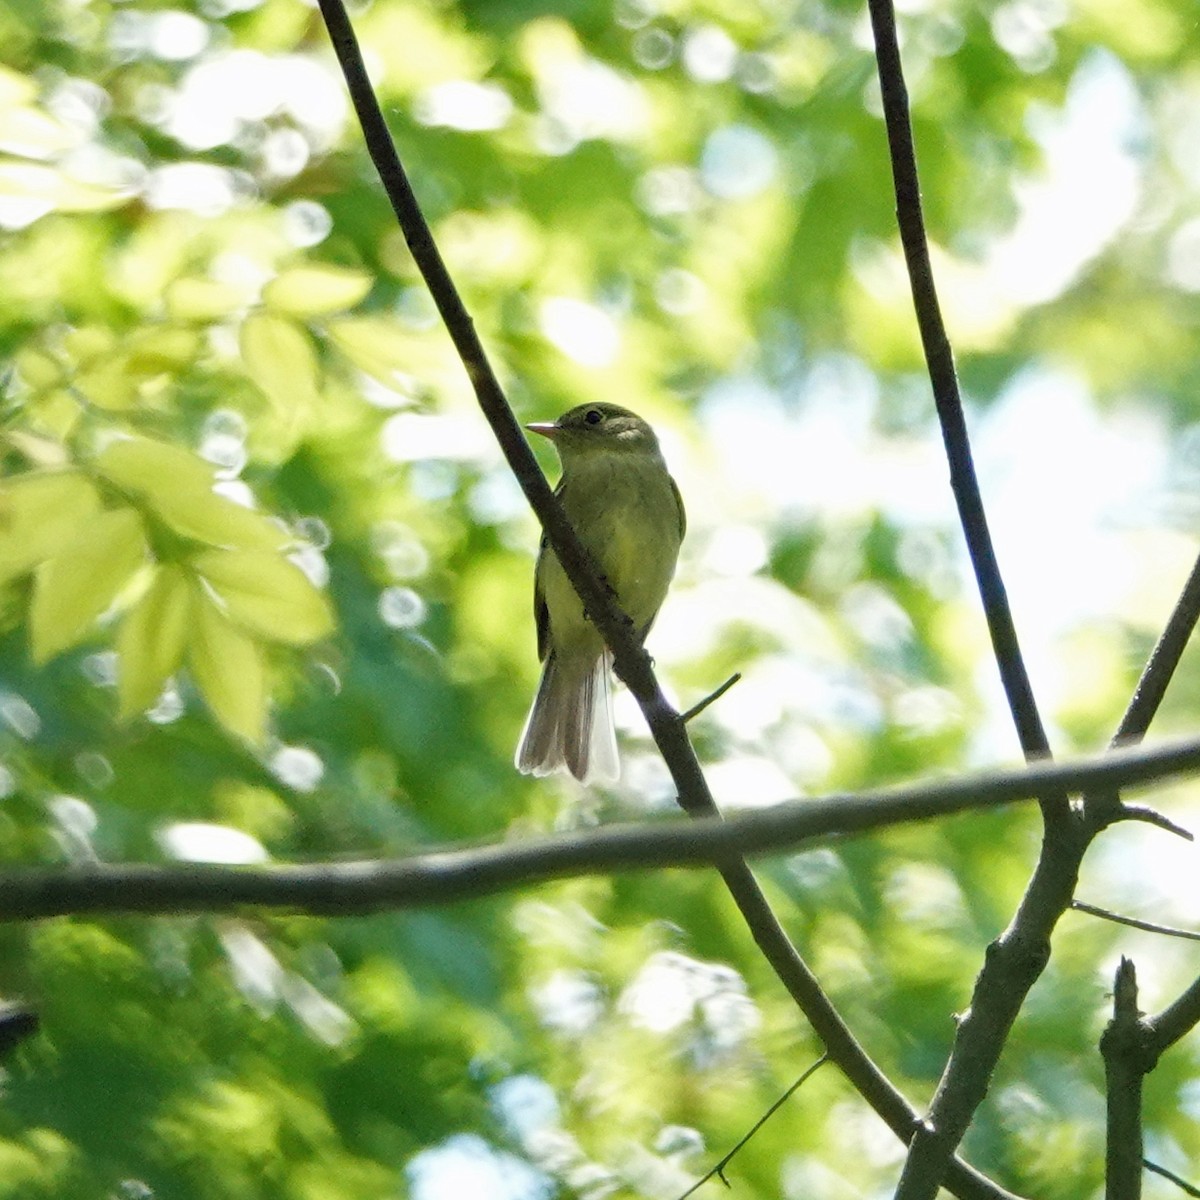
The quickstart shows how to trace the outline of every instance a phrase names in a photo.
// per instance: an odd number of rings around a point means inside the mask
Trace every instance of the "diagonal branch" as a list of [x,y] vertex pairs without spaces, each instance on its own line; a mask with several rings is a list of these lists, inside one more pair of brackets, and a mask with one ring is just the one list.
[[[946,1165],[987,1091],[990,1077],[1026,995],[1049,961],[1051,932],[1072,898],[1082,857],[1093,838],[1104,826],[1129,815],[1114,793],[1092,796],[1085,805],[1087,820],[1078,819],[1061,794],[1042,803],[1046,832],[1036,868],[1011,924],[992,946],[974,987],[971,1006],[957,1027],[954,1046],[926,1119],[916,1130],[897,1193],[899,1200],[933,1200]],[[991,541],[971,457],[951,349],[940,312],[927,245],[909,111],[891,0],[869,0],[897,203],[897,214],[917,317],[951,471],[951,481],[1009,707],[1026,757],[1046,757],[1049,749],[1030,686]],[[1192,573],[1117,732],[1116,741],[1136,740],[1150,723],[1193,627],[1200,598],[1200,563]]]
[[1144,1025],[1149,1032],[1147,1050],[1156,1059],[1200,1023],[1200,978],[1198,978],[1174,1001],[1160,1013],[1145,1019]]
[[[1200,770],[1200,739],[1151,750],[1128,751],[1091,759],[863,793],[790,802],[725,818],[614,825],[538,839],[446,848],[398,859],[265,866],[108,864],[11,870],[0,873],[0,922],[89,913],[179,914],[186,912],[231,912],[251,907],[338,916],[452,903],[567,877],[622,871],[716,865],[742,854],[771,854],[896,825],[1036,798],[1048,790],[1076,791],[1102,780],[1111,787],[1149,782]],[[1179,1026],[1179,1017],[1164,1018],[1164,1030]]]
[[[913,300],[950,472],[950,481],[1001,679],[1023,752],[1028,760],[1050,757],[1050,749],[1023,659],[1008,598],[992,542],[972,456],[952,351],[940,309],[927,243],[909,109],[891,0],[869,0],[885,121],[897,203],[897,218],[911,285]],[[1064,798],[1042,805],[1049,826],[1066,820]]]
[[[692,816],[719,817],[683,722],[660,690],[649,660],[601,583],[526,444],[433,239],[394,148],[341,0],[318,0],[371,155],[412,252],[465,367],[482,410],[565,571],[614,656],[614,666],[638,702],[676,786],[680,805]],[[857,1042],[790,941],[745,862],[731,858],[720,865],[721,874],[759,946],[827,1048],[830,1056],[899,1137],[907,1142],[917,1114]],[[946,1178],[960,1195],[997,1195],[995,1187],[956,1161]]]

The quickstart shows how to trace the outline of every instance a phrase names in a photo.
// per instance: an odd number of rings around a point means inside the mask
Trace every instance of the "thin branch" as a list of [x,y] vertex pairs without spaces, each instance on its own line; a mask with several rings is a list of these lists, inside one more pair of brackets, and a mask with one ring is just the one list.
[[1073,763],[1040,766],[909,787],[796,801],[716,819],[616,825],[538,839],[444,849],[400,859],[250,867],[219,864],[162,865],[138,864],[12,869],[0,874],[0,920],[13,921],[83,913],[138,913],[225,912],[250,906],[339,915],[457,902],[556,879],[594,873],[723,864],[738,854],[769,854],[908,822],[1035,798],[1049,790],[1077,791],[1100,779],[1123,786],[1200,770],[1199,739],[1160,748],[1123,751]]
[[1145,1020],[1145,1025],[1148,1031],[1147,1051],[1157,1057],[1182,1038],[1200,1023],[1200,978],[1198,978],[1174,1001],[1160,1013]]
[[680,1196],[677,1200],[686,1200],[712,1178],[719,1177],[728,1188],[729,1184],[724,1175],[725,1168],[774,1113],[828,1060],[828,1054],[823,1054],[801,1074],[799,1078],[778,1098],[754,1124],[750,1129],[709,1171]]
[[[1115,747],[1138,744],[1159,708],[1200,616],[1200,557],[1197,557],[1163,630],[1141,674],[1130,702],[1109,744]],[[1108,790],[1085,796],[1085,811],[1089,821],[1098,829],[1130,815],[1121,805],[1119,797]]]
[[1189,842],[1194,842],[1195,838],[1190,830],[1158,811],[1142,805],[1121,804],[1117,811],[1117,819],[1148,824],[1153,826]]
[[[1050,756],[1050,748],[1035,701],[991,537],[973,461],[952,351],[940,309],[928,248],[908,103],[891,0],[869,0],[885,121],[896,196],[898,225],[909,274],[914,306],[950,470],[950,481],[1005,694],[1025,757],[1032,761]],[[1064,820],[1065,800],[1058,798],[1044,805],[1053,820]]]
[[1153,1173],[1157,1174],[1173,1183],[1189,1196],[1200,1197],[1200,1188],[1194,1186],[1176,1174],[1148,1160],[1143,1159],[1143,1166]]
[[731,688],[741,680],[742,676],[741,672],[735,672],[716,689],[681,715],[680,720],[686,724],[690,722],[726,693]]
[[[1086,829],[1075,819],[1060,795],[1042,803],[1046,826],[1041,854],[1019,908],[1008,928],[990,948],[926,1120],[916,1128],[897,1194],[898,1200],[933,1200],[947,1162],[987,1092],[990,1077],[1026,995],[1048,962],[1051,932],[1071,900],[1083,855],[1099,828],[1125,816],[1116,797],[1091,797],[1086,805]],[[951,470],[951,480],[1007,697],[1025,754],[1040,757],[1049,752],[1021,656],[1010,612],[990,540],[971,459],[951,350],[939,309],[926,240],[908,106],[891,0],[869,0],[897,202],[897,213],[920,330]],[[1155,712],[1191,630],[1200,601],[1198,563],[1117,733],[1118,739],[1141,735]]]
[[1105,1068],[1107,1125],[1106,1140],[1106,1200],[1139,1200],[1141,1193],[1143,1142],[1142,1123],[1142,1095],[1144,1074],[1154,1065],[1152,1059],[1148,1066],[1145,1050],[1145,1032],[1137,1008],[1138,994],[1135,968],[1132,960],[1122,957],[1115,976],[1112,1019],[1101,1037],[1100,1046]]
[[1200,933],[1150,922],[1125,916],[1084,902],[1072,899],[1070,908],[1115,923],[1143,931],[1181,939],[1200,941]]
[[1178,600],[1137,684],[1131,701],[1113,738],[1113,745],[1127,745],[1140,739],[1147,730],[1163,699],[1168,686],[1200,616],[1200,557],[1197,557]]
[[[587,612],[614,654],[614,665],[640,706],[677,789],[679,803],[691,816],[719,817],[684,725],[659,688],[649,659],[599,579],[582,546],[552,494],[518,426],[437,249],[394,148],[341,0],[318,0],[371,155],[409,245],[473,385],[480,407],[492,428],[506,458]],[[857,1042],[788,937],[745,862],[728,859],[718,867],[757,944],[838,1065],[898,1136],[907,1141],[917,1114]],[[1000,1190],[956,1160],[946,1180],[960,1196],[997,1196]]]

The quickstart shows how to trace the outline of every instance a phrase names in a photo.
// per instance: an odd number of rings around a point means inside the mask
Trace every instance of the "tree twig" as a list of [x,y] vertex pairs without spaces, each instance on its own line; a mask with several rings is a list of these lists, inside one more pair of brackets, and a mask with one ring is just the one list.
[[1105,1066],[1107,1124],[1106,1149],[1106,1200],[1137,1200],[1141,1193],[1143,1141],[1142,1128],[1142,1091],[1144,1075],[1153,1065],[1153,1058],[1147,1064],[1145,1030],[1140,1019],[1135,967],[1131,959],[1122,957],[1116,973],[1113,997],[1113,1015],[1099,1042]]
[[1165,1178],[1176,1185],[1187,1195],[1194,1197],[1200,1197],[1200,1189],[1167,1169],[1147,1159],[1143,1159],[1143,1166],[1148,1170]]
[[[1035,701],[993,545],[973,461],[952,351],[940,309],[927,243],[909,109],[891,0],[869,0],[869,5],[896,198],[897,219],[909,275],[913,301],[949,467],[951,485],[1000,675],[1022,750],[1029,761],[1049,757],[1050,748]],[[1049,821],[1065,820],[1065,799],[1057,797],[1042,804]]]
[[1176,938],[1200,941],[1200,932],[1187,930],[1163,925],[1121,915],[1106,909],[1073,899],[1070,906],[1074,910],[1101,918],[1108,921],[1143,931]]
[[801,1074],[799,1078],[779,1097],[770,1106],[748,1131],[710,1170],[683,1193],[677,1200],[686,1200],[712,1178],[717,1177],[729,1187],[724,1175],[725,1169],[733,1159],[767,1121],[828,1059],[828,1054],[823,1054]]
[[1146,1018],[1144,1023],[1148,1032],[1148,1052],[1158,1057],[1200,1023],[1200,978],[1197,978],[1181,995],[1159,1014]]
[[1147,730],[1164,697],[1165,693],[1200,616],[1200,556],[1192,568],[1164,629],[1151,654],[1120,724],[1113,738],[1113,745],[1127,745],[1139,739]]
[[735,672],[716,689],[682,714],[680,719],[684,724],[688,723],[719,699],[731,688],[741,680],[742,676],[741,672]]

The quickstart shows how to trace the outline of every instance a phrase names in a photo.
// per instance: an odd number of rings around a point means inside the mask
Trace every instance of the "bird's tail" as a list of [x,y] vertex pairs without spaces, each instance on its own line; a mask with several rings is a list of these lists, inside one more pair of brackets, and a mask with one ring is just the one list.
[[548,655],[543,667],[540,683],[528,715],[516,754],[516,765],[522,773],[544,776],[564,768],[582,783],[615,781],[619,774],[619,762],[612,715],[610,678],[611,656],[606,650],[594,663],[580,671],[565,669],[556,654]]

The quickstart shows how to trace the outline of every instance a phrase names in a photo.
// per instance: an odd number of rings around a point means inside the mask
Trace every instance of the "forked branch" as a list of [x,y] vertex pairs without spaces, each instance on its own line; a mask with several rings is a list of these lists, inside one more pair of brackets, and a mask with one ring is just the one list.
[[[541,523],[554,550],[613,654],[615,668],[638,702],[676,786],[680,805],[692,816],[719,817],[682,720],[663,696],[648,658],[600,582],[573,530],[551,493],[520,430],[436,246],[393,145],[341,0],[318,0],[371,155],[415,259],[466,369],[480,404],[517,479]],[[790,941],[745,862],[734,857],[718,867],[758,945],[808,1019],[833,1060],[902,1140],[908,1142],[917,1114],[859,1045]],[[961,1196],[999,1196],[1000,1189],[957,1161],[950,1166],[946,1183]]]

